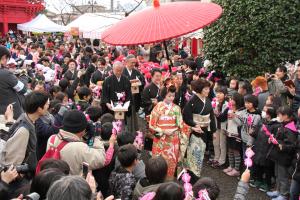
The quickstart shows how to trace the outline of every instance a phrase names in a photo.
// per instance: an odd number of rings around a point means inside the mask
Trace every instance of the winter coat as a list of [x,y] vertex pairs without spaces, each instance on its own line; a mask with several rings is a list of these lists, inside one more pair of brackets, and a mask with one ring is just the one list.
[[299,184],[300,182],[300,136],[298,136],[298,139],[297,152],[294,158],[293,165],[292,179],[298,182]]
[[164,183],[153,184],[155,185],[150,185],[149,180],[148,182],[147,178],[142,178],[144,179],[139,180],[136,185],[135,190],[134,188],[133,200],[137,200],[139,199],[146,194],[150,192],[156,192],[156,191],[159,187],[159,186],[163,184]]
[[295,82],[294,80],[296,94],[293,99],[292,108],[295,113],[297,113],[298,109],[300,105],[300,79],[297,79],[296,77]]
[[228,106],[228,102],[227,101],[223,101],[222,105],[215,106],[217,107],[213,109],[216,110],[217,110],[219,114],[216,117],[217,129],[219,129],[226,130],[227,122],[228,110],[229,110]]
[[270,149],[269,147],[268,158],[269,158],[280,165],[285,166],[290,166],[295,155],[297,145],[297,141],[298,133],[296,127],[295,129],[295,124],[292,120],[291,122],[283,122],[279,128],[272,133],[275,137],[279,144],[282,145],[282,150],[280,150],[279,145],[273,144],[271,144]]
[[[82,171],[82,163],[85,162],[89,164],[89,169],[92,170],[98,169],[104,166],[105,160],[105,151],[104,146],[99,136],[94,138],[94,143],[92,147],[90,147],[84,142],[76,135],[72,133],[67,132],[61,129],[54,142],[54,146],[58,146],[63,140],[68,142],[63,148],[60,152],[61,159],[67,162],[70,167],[70,175],[80,175]],[[48,139],[47,149],[48,151],[50,142]]]
[[59,128],[54,125],[54,117],[50,114],[49,113],[46,115],[41,117],[35,122],[35,126],[37,139],[37,150],[36,148],[37,155],[37,159],[40,160],[45,153],[46,151],[47,146],[47,142],[50,136],[59,132]]
[[0,199],[6,200],[4,199],[11,199],[9,198],[10,194],[10,189],[8,184],[0,180]]
[[[247,146],[252,146],[254,141],[254,137],[256,133],[259,123],[261,120],[260,112],[258,111],[256,111],[252,113],[248,112],[247,109],[243,109],[245,110],[240,111],[239,115],[237,116],[239,120],[239,126],[241,126],[241,136],[243,143],[247,144]],[[248,125],[247,121],[250,114],[252,117],[253,121],[251,125]],[[250,131],[251,129],[251,133]]]
[[[255,153],[253,161],[254,161],[254,163],[260,166],[270,166],[274,163],[272,161],[266,158],[267,156],[268,151],[271,145],[268,141],[269,137],[267,136],[265,132],[262,128],[263,123],[260,123],[259,127],[260,127],[257,135],[254,142],[254,149]],[[275,120],[268,122],[264,123],[264,124],[268,130],[272,133],[274,133],[280,127],[280,123]]]
[[270,94],[270,92],[268,91],[264,91],[258,94],[258,108],[261,112],[263,110],[263,106],[264,107],[268,97]]
[[272,79],[268,82],[268,86],[270,94],[280,97],[282,105],[287,105],[287,97],[289,93],[284,84],[284,81],[286,81],[290,78],[286,75],[282,80],[278,80]]
[[122,167],[118,167],[115,171],[112,172],[110,177],[109,180],[110,194],[113,195],[114,195],[115,199],[130,200],[132,200],[134,188],[136,184],[136,181],[134,175]]

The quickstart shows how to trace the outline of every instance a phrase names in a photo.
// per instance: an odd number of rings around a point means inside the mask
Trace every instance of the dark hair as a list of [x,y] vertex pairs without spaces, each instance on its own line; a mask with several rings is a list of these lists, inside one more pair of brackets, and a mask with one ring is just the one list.
[[99,61],[101,65],[106,65],[106,61],[105,58],[101,57],[98,58],[98,63]]
[[255,96],[251,94],[249,94],[244,97],[244,101],[247,102],[252,103],[254,108],[257,108],[258,104],[258,98]]
[[227,87],[225,86],[218,86],[215,90],[216,93],[222,93],[226,96],[228,92]]
[[67,88],[69,85],[69,81],[65,78],[61,79],[59,82],[59,86],[61,87],[61,91],[63,91],[64,92]]
[[41,166],[40,170],[42,171],[48,169],[58,169],[66,175],[69,175],[70,171],[70,168],[67,162],[66,161],[54,159],[51,158],[49,159],[44,160],[41,164]]
[[64,56],[64,58],[69,57],[67,58],[71,58],[71,54],[69,53],[65,53]]
[[119,161],[122,167],[130,167],[138,157],[138,153],[136,147],[132,144],[127,144],[119,148],[117,155]]
[[232,77],[229,82],[229,85],[232,80],[236,81],[236,88],[233,89],[238,90],[239,84],[238,78],[234,77]]
[[156,156],[158,157],[153,157],[151,158],[146,162],[145,171],[146,176],[150,184],[154,184],[163,183],[167,175],[168,167],[166,160],[161,156]]
[[281,106],[279,109],[278,107],[277,114],[286,115],[291,119],[292,117],[293,119],[293,111],[290,107],[286,106]]
[[102,125],[103,124],[107,122],[108,122],[112,123],[114,120],[114,116],[110,113],[106,113],[104,114],[100,117],[100,121]]
[[4,56],[8,57],[7,58],[8,60],[11,56],[9,51],[5,46],[1,45],[0,45],[0,59]]
[[33,179],[31,183],[30,191],[31,193],[34,192],[38,193],[40,195],[40,199],[46,199],[46,196],[49,189],[54,182],[65,176],[65,174],[61,171],[59,169],[51,168],[50,169],[46,169],[42,171],[36,176]]
[[164,99],[167,95],[169,93],[176,93],[176,87],[173,85],[169,86],[168,88],[166,87],[163,88],[161,92],[161,97]]
[[96,63],[98,59],[98,56],[97,55],[93,55],[91,59],[92,63]]
[[52,97],[53,97],[54,93],[57,93],[61,91],[61,88],[59,86],[55,85],[50,89],[50,91],[49,92]]
[[206,189],[211,200],[216,200],[218,198],[220,191],[219,187],[216,182],[212,178],[206,177],[204,177],[200,179],[193,185],[193,189],[194,197],[198,198],[198,194],[200,190]]
[[74,62],[76,67],[77,65],[77,64],[76,60],[72,59],[71,58],[67,64],[68,67],[69,65],[69,64],[73,62],[73,64]]
[[48,102],[49,98],[49,97],[46,93],[38,92],[35,91],[29,94],[25,97],[25,112],[29,114],[31,114],[35,113],[38,109],[39,108],[44,108],[45,104]]
[[192,90],[193,90],[197,93],[202,93],[202,92],[205,87],[209,87],[209,89],[211,85],[210,84],[208,81],[201,79],[197,79],[199,80],[193,80],[191,83]]
[[244,97],[240,94],[238,93],[234,93],[232,97],[232,100],[235,101],[235,105],[237,110],[238,110],[244,107]]
[[93,46],[99,46],[100,44],[100,43],[99,39],[94,39],[93,42]]
[[91,95],[91,91],[88,87],[84,86],[82,87],[80,87],[77,92],[79,99],[81,100],[85,99],[83,98]]
[[91,106],[86,109],[86,114],[88,114],[90,119],[94,122],[97,122],[100,118],[102,114],[102,109],[99,107],[95,106]]
[[101,137],[104,141],[108,141],[110,138],[112,134],[112,131],[113,127],[112,123],[108,122],[107,122],[101,125]]
[[58,113],[61,107],[61,105],[62,105],[60,100],[56,99],[50,101],[49,109],[48,109],[51,114],[53,115]]
[[157,190],[156,194],[153,200],[183,200],[185,197],[185,195],[183,187],[177,183],[173,182],[168,182],[170,183],[165,183],[160,186]]
[[246,90],[247,95],[248,94],[252,94],[253,93],[252,86],[250,82],[246,80],[242,81],[241,81],[237,84],[239,84],[239,87],[244,88],[242,89]]
[[124,131],[126,132],[121,132],[123,133],[118,134],[117,138],[117,142],[119,147],[123,146],[127,144],[133,144],[134,140],[135,140],[136,134],[132,132],[130,132]]
[[58,92],[55,98],[55,100],[58,100],[62,103],[64,99],[67,95],[66,94],[62,92]]
[[281,72],[287,73],[287,67],[283,66],[280,66],[276,69],[279,70]]
[[75,199],[86,200],[91,200],[92,196],[92,191],[89,185],[86,181],[86,180],[79,176],[65,176],[59,180],[54,183],[50,188],[47,194],[47,200],[58,200],[56,199],[65,200],[71,200]]
[[158,73],[162,74],[162,71],[158,68],[153,68],[151,71],[151,75],[152,77],[156,74],[154,73]]
[[276,118],[277,114],[275,107],[271,106],[267,106],[267,108],[266,113],[272,118],[270,119]]

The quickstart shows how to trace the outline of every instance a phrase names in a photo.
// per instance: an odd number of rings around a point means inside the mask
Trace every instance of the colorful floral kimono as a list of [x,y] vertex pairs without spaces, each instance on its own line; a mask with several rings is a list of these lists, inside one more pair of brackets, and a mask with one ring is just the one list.
[[[153,146],[152,150],[153,156],[158,155],[163,156],[166,160],[168,164],[168,177],[173,177],[175,173],[179,157],[180,141],[180,135],[183,124],[182,116],[180,107],[172,103],[168,105],[164,102],[159,102],[154,108],[150,116],[150,121],[149,126],[155,133],[155,137],[153,141]],[[163,131],[168,130],[175,131],[170,135],[166,135]]]

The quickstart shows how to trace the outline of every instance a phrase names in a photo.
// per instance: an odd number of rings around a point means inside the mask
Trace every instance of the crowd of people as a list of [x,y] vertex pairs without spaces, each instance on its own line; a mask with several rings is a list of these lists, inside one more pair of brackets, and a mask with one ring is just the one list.
[[[300,138],[299,134],[300,110],[300,63],[290,64],[282,64],[273,72],[266,73],[251,79],[244,79],[225,74],[221,67],[215,66],[202,55],[192,58],[188,47],[178,47],[169,42],[170,61],[165,58],[166,53],[159,44],[144,45],[125,47],[105,45],[98,40],[68,38],[59,36],[40,35],[29,37],[7,37],[0,40],[0,167],[1,172],[0,191],[0,199],[33,199],[64,200],[75,199],[88,200],[93,199],[152,200],[181,200],[185,199],[212,200],[218,199],[221,185],[211,178],[201,176],[202,167],[211,167],[224,172],[227,176],[240,178],[233,200],[245,200],[250,186],[258,189],[274,200],[298,200],[300,193]],[[117,117],[115,107],[124,106],[128,101],[130,105],[122,118]]]

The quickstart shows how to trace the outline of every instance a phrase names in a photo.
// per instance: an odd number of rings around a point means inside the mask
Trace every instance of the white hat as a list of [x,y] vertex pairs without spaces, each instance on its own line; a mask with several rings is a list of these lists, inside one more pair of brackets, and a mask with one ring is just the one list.
[[25,60],[24,63],[24,65],[31,65],[33,62],[33,60]]

